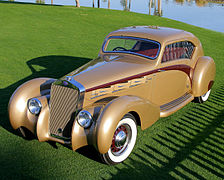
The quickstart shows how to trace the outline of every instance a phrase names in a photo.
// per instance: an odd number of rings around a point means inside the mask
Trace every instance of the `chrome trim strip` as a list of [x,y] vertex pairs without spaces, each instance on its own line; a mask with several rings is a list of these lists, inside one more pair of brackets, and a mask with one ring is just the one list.
[[74,81],[74,76],[68,76],[66,77],[66,81],[67,81],[79,89],[80,94],[78,102],[77,109],[79,111],[81,110],[83,105],[85,92],[85,88],[82,84],[75,80]]
[[74,80],[74,77],[72,76],[66,76],[66,80],[71,83],[79,89],[80,93],[85,91],[85,87],[80,83],[78,81]]
[[162,111],[166,111],[173,108],[174,107],[180,104],[190,98],[191,98],[191,94],[189,93],[185,93],[184,95],[168,103],[161,106],[160,107],[161,112]]
[[90,98],[90,99],[94,99],[105,95],[107,94],[101,94],[103,95],[98,95]]
[[51,133],[50,136],[54,137],[55,138],[60,139],[66,141],[71,141],[71,138],[69,138],[61,136],[56,135]]

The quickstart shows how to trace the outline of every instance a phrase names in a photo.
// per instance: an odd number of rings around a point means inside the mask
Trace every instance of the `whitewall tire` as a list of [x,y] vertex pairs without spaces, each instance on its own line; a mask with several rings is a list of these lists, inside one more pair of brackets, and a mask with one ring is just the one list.
[[113,139],[111,145],[111,146],[107,153],[101,155],[103,161],[108,164],[111,165],[117,164],[122,162],[126,159],[128,158],[128,157],[131,153],[135,145],[136,140],[137,136],[137,127],[136,122],[134,116],[128,113],[122,118],[118,124],[114,133]]
[[203,95],[199,97],[195,97],[195,102],[200,103],[202,103],[208,100],[210,93],[211,93],[211,89],[208,91]]

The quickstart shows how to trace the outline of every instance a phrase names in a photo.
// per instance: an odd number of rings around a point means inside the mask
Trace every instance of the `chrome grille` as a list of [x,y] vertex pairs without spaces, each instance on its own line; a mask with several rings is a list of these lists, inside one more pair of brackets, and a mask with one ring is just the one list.
[[49,129],[51,134],[59,136],[66,137],[70,136],[71,129],[77,107],[78,100],[79,98],[79,94],[78,90],[58,85],[52,84],[51,88],[50,107],[50,108]]

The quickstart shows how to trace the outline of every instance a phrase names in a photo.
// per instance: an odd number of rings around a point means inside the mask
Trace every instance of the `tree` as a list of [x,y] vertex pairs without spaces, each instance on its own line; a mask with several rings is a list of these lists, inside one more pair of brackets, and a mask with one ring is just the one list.
[[153,4],[152,0],[149,0],[149,15],[151,15],[151,11],[152,5]]
[[95,5],[94,0],[93,1],[92,6],[94,9]]
[[162,14],[161,5],[162,1],[160,0],[158,0],[158,15],[161,16]]
[[110,0],[108,0],[108,9],[110,9]]
[[45,0],[36,0],[36,3],[41,4],[45,4]]
[[129,12],[131,8],[131,0],[129,0]]
[[76,4],[76,7],[80,7],[80,5],[79,0],[75,0]]
[[154,0],[154,15],[156,15],[157,11],[157,10],[156,7],[157,9],[156,1],[157,0]]
[[98,8],[100,8],[100,0],[98,0]]
[[128,10],[127,5],[127,0],[120,0],[120,4],[123,6],[124,10]]

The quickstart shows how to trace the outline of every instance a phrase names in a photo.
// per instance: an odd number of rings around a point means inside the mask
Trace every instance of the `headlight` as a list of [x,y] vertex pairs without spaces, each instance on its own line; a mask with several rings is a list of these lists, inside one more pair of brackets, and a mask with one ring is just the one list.
[[40,101],[36,98],[33,98],[29,100],[28,103],[28,108],[31,113],[37,115],[39,114],[42,106]]
[[85,110],[81,110],[83,111],[80,111],[77,118],[79,118],[77,120],[80,126],[84,127],[85,128],[91,127],[90,126],[92,123],[92,118],[91,114],[87,111]]

